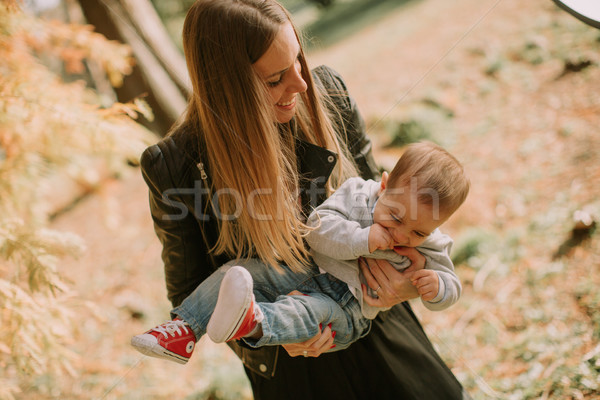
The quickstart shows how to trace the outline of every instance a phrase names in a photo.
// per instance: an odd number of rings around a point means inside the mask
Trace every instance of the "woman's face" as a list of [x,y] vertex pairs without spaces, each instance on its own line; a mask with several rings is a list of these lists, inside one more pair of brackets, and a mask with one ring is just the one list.
[[301,68],[299,60],[300,47],[292,26],[289,22],[282,25],[272,44],[267,50],[254,64],[254,68],[262,79],[266,82],[273,106],[276,114],[276,118],[279,123],[285,123],[291,120],[295,113],[297,94],[306,91],[307,86],[301,75]]

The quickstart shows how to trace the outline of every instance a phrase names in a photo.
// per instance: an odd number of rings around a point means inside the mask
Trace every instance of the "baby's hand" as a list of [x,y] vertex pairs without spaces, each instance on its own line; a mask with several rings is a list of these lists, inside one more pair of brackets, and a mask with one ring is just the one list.
[[368,242],[369,252],[371,253],[378,249],[384,250],[393,248],[393,239],[389,232],[381,225],[375,222],[370,228],[368,236]]
[[412,283],[417,289],[418,292],[422,299],[426,301],[430,301],[434,299],[438,294],[439,288],[439,282],[437,273],[433,270],[426,269],[422,269],[414,272],[410,278]]

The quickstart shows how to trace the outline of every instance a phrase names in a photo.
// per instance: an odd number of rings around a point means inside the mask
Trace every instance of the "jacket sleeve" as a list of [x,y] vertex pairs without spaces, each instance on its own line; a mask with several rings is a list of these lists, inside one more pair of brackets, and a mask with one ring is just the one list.
[[374,179],[379,177],[380,173],[373,157],[371,140],[366,135],[366,130],[364,121],[353,98],[349,94],[347,87],[343,79],[337,72],[330,68],[325,66],[320,66],[314,69],[314,73],[325,88],[341,118],[340,125],[341,129],[340,136],[341,140],[345,142],[358,168],[360,176],[364,179]]
[[166,156],[158,145],[154,145],[145,150],[141,158],[142,175],[149,188],[149,198],[150,208],[156,234],[162,245],[162,258],[164,265],[168,298],[174,306],[179,305],[217,266],[213,265],[198,222],[195,217],[193,208],[188,205],[195,203],[197,192],[194,187],[183,187],[174,183],[172,177],[176,171],[170,171]]

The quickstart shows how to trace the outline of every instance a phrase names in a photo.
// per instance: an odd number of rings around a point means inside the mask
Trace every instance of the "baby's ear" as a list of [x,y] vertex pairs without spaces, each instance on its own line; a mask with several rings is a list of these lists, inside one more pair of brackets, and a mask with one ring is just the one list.
[[382,192],[386,189],[389,176],[390,175],[386,172],[383,172],[380,184],[380,189],[379,194],[381,195]]
[[384,171],[381,175],[381,190],[385,190],[385,189],[387,186],[387,181],[390,176],[387,172]]

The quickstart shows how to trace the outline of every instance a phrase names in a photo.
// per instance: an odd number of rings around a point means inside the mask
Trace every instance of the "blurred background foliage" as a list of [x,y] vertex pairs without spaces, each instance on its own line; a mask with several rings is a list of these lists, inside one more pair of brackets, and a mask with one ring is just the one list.
[[42,20],[20,11],[18,4],[4,2],[0,7],[0,218],[0,322],[3,331],[0,337],[0,398],[8,399],[63,392],[64,378],[78,377],[80,357],[69,345],[80,336],[80,315],[94,317],[98,306],[90,302],[81,302],[69,283],[69,275],[58,272],[58,265],[66,258],[79,256],[85,249],[85,243],[75,234],[50,228],[51,219],[75,198],[92,191],[101,183],[103,177],[121,174],[129,167],[127,162],[138,158],[141,150],[151,141],[151,134],[132,119],[140,112],[149,112],[141,100],[128,104],[114,103],[104,107],[99,96],[81,81],[68,83],[48,67],[48,63],[59,61],[66,73],[82,73],[84,61],[98,64],[105,72],[112,85],[121,85],[123,75],[130,73],[133,61],[127,46],[107,40],[89,27]]

